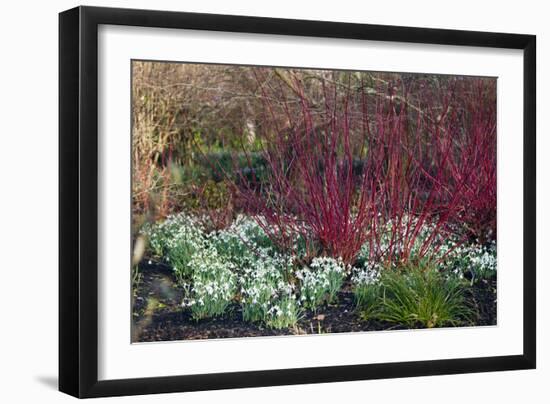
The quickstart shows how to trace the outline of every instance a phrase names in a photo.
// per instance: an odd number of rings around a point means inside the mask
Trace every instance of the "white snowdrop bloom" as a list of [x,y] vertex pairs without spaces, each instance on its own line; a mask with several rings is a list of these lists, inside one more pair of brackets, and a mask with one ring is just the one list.
[[301,281],[301,300],[309,302],[308,305],[314,309],[325,300],[327,294],[330,300],[334,299],[340,288],[343,282],[345,274],[348,270],[348,266],[344,264],[341,258],[336,259],[329,257],[317,257],[312,260],[310,265],[296,272],[295,277]]

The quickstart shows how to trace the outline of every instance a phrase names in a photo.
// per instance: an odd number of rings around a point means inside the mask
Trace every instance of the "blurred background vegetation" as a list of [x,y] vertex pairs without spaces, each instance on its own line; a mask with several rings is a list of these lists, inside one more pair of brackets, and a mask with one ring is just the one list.
[[[240,206],[228,183],[243,177],[263,181],[268,167],[262,155],[259,132],[291,127],[283,108],[294,105],[298,110],[299,102],[292,82],[296,77],[304,83],[309,97],[322,107],[323,94],[319,77],[342,82],[352,76],[349,72],[259,68],[235,66],[134,61],[132,66],[133,148],[133,211],[134,223],[138,228],[141,223],[164,218],[171,213],[189,210],[195,213],[220,210],[220,221]],[[261,86],[270,86],[271,102],[279,111],[270,111],[269,125],[266,125],[266,113]],[[373,76],[368,73],[353,73],[355,80],[373,83]]]
[[[364,164],[365,152],[364,132],[391,125],[403,108],[407,109],[405,125],[413,127],[418,120],[440,120],[438,109],[442,111],[451,90],[462,92],[461,103],[469,98],[463,94],[476,91],[467,78],[452,76],[252,67],[245,66],[133,61],[132,66],[132,152],[133,174],[132,189],[134,230],[138,231],[143,223],[156,221],[170,214],[185,211],[208,218],[208,225],[214,228],[224,228],[245,205],[233,188],[242,179],[260,184],[269,179],[265,148],[262,142],[275,136],[282,136],[304,123],[298,120],[303,116],[301,103],[306,98],[313,125],[327,124],[327,99],[334,99],[334,108],[345,108],[355,126],[349,128],[354,157],[353,166],[354,173],[360,173]],[[494,108],[496,97],[496,80],[488,79],[493,89],[482,94],[486,101],[478,104]],[[454,115],[458,125],[462,118],[459,113]],[[388,108],[388,121],[384,121],[385,112]],[[365,115],[374,118],[365,123]],[[490,210],[497,212],[494,206],[488,206]]]

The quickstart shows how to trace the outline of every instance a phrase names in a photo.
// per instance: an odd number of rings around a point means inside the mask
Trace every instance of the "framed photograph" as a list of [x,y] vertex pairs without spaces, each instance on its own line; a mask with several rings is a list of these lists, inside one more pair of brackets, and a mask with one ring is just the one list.
[[536,36],[526,35],[158,11],[80,7],[59,14],[60,259],[59,390],[79,398],[433,375],[535,368],[535,99]]

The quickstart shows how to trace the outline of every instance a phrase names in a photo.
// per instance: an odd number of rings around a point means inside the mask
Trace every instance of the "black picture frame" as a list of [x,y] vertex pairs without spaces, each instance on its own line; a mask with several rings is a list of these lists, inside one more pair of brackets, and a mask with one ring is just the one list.
[[[176,12],[86,7],[78,7],[59,14],[59,272],[59,390],[80,398],[299,384],[494,371],[536,368],[536,253],[535,210],[536,182],[535,178],[536,62],[536,36],[526,35],[388,26]],[[523,111],[523,171],[524,175],[523,204],[523,355],[489,357],[288,369],[98,381],[98,125],[98,28],[99,24],[302,36],[448,45],[519,49],[523,51],[524,68]]]

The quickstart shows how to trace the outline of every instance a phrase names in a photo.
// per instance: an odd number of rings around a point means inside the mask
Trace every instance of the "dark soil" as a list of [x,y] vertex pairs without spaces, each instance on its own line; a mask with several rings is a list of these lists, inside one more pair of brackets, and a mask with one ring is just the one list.
[[471,301],[472,305],[477,312],[478,318],[476,324],[480,326],[495,325],[497,324],[497,282],[495,278],[491,280],[482,280],[479,282],[474,284],[472,288],[472,295],[469,300]]
[[[310,334],[404,329],[408,328],[397,324],[370,320],[362,320],[355,308],[351,291],[346,287],[339,293],[337,305],[326,305],[315,312],[305,310],[296,328],[278,330],[268,328],[260,324],[243,322],[240,306],[236,303],[230,306],[222,317],[197,321],[192,319],[189,311],[181,307],[184,292],[176,282],[169,267],[159,263],[143,261],[140,265],[140,280],[133,288],[133,318],[132,341],[142,342],[243,337]],[[468,298],[479,315],[475,325],[496,325],[496,281],[478,283],[472,287],[472,293]]]

